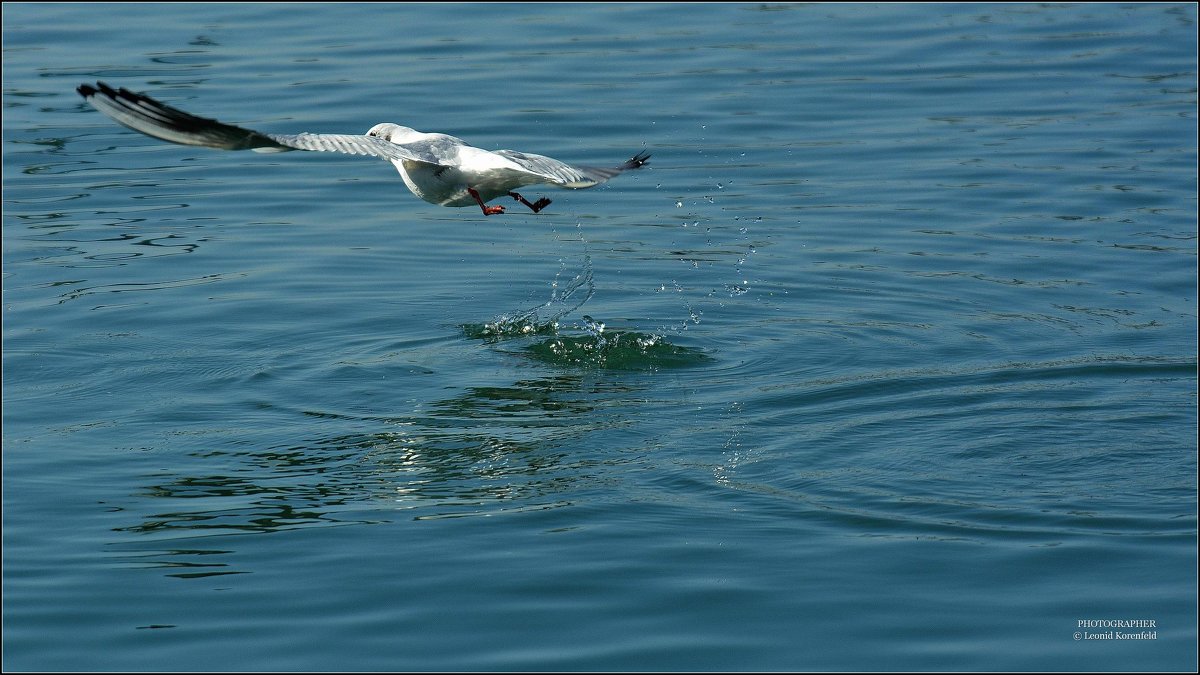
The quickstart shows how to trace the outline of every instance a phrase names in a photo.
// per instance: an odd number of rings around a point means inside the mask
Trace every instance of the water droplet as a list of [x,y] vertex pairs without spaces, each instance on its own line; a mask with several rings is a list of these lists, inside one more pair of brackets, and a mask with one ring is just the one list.
[[605,330],[605,324],[595,320],[588,315],[584,315],[582,318],[584,322],[583,328],[593,335],[599,336]]

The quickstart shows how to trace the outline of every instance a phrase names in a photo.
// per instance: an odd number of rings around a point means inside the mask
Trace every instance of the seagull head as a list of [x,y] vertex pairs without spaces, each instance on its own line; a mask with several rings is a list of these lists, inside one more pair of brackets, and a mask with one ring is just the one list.
[[395,143],[400,143],[413,142],[426,135],[411,128],[392,123],[380,123],[371,128],[367,133],[368,136],[374,136]]

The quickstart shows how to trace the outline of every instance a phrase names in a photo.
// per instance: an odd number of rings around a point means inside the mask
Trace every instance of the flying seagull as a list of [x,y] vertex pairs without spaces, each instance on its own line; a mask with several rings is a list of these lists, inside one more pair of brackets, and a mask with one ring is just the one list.
[[230,150],[252,150],[256,152],[320,151],[379,157],[394,164],[412,194],[428,202],[454,208],[478,204],[485,216],[504,213],[504,206],[486,204],[497,197],[510,196],[536,213],[551,203],[545,196],[531,203],[514,190],[527,185],[549,184],[571,189],[591,188],[621,173],[644,166],[651,155],[642,152],[615,168],[575,167],[549,157],[510,150],[489,151],[474,147],[458,138],[441,133],[424,133],[393,123],[378,123],[364,135],[303,133],[292,135],[258,132],[190,114],[164,104],[148,96],[99,82],[94,86],[82,83],[76,90],[90,104],[119,123],[138,132],[173,143]]

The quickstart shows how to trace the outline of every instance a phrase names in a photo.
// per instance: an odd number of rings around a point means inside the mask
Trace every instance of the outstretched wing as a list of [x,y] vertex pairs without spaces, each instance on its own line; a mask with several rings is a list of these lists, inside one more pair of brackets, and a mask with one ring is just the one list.
[[138,132],[173,143],[229,150],[253,150],[259,152],[280,152],[296,150],[336,152],[347,154],[373,156],[388,160],[403,160],[428,161],[427,157],[420,156],[403,147],[372,135],[314,134],[283,135],[263,133],[196,116],[166,105],[150,97],[122,88],[114,89],[99,81],[94,87],[85,83],[77,88],[78,93],[93,106],[117,122]]
[[645,152],[639,153],[618,167],[609,168],[575,167],[549,157],[510,150],[499,150],[494,152],[516,163],[531,172],[546,178],[548,182],[575,189],[593,187],[625,171],[639,168],[648,162],[650,155]]

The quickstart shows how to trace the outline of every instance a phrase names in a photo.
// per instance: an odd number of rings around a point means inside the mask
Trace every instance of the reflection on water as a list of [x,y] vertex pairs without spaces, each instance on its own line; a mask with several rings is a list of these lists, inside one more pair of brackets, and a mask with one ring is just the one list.
[[[504,508],[502,502],[556,499],[575,482],[596,480],[588,466],[593,463],[568,452],[569,447],[582,445],[583,437],[618,425],[620,421],[604,411],[614,397],[626,398],[634,389],[618,383],[590,381],[576,374],[516,382],[510,387],[473,387],[454,397],[432,404],[426,418],[393,422],[397,429],[376,436],[377,441],[364,460],[372,473],[389,481],[398,502],[405,508],[432,507],[438,516],[465,515],[487,508]],[[603,459],[619,463],[619,458]]]
[[556,508],[572,503],[572,490],[602,486],[609,475],[631,460],[628,456],[579,451],[590,446],[586,437],[622,426],[614,401],[627,400],[642,387],[573,373],[518,381],[509,386],[470,387],[452,397],[424,405],[420,414],[390,417],[358,417],[314,411],[302,413],[329,426],[375,426],[377,430],[366,433],[339,433],[282,447],[242,450],[210,450],[191,453],[198,463],[211,467],[214,460],[225,469],[220,472],[176,473],[173,469],[153,476],[137,494],[153,512],[115,531],[148,536],[152,541],[115,543],[129,565],[168,568],[170,577],[191,578],[238,573],[225,556],[231,552],[228,538],[212,549],[197,544],[197,537],[278,532],[293,529],[387,522],[390,509],[404,510],[413,520],[452,518],[519,510]]

